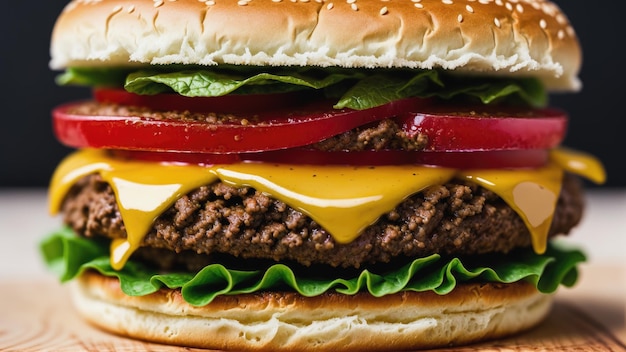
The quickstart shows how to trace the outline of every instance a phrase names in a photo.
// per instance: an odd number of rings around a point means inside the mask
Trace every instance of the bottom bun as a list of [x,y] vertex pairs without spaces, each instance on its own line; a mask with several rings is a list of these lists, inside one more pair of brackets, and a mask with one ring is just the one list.
[[138,297],[127,296],[120,290],[118,280],[91,272],[86,272],[74,283],[72,292],[75,305],[80,314],[93,325],[117,334],[147,341],[184,346],[228,350],[305,351],[336,350],[349,351],[418,349],[467,344],[501,337],[525,330],[539,323],[549,312],[553,296],[539,293],[532,284],[525,282],[509,284],[462,284],[446,295],[439,295],[433,292],[403,292],[378,298],[365,293],[350,295],[329,293],[314,297],[304,297],[294,292],[269,292],[217,297],[208,305],[199,307],[190,305],[183,300],[179,290],[162,289],[150,295]]

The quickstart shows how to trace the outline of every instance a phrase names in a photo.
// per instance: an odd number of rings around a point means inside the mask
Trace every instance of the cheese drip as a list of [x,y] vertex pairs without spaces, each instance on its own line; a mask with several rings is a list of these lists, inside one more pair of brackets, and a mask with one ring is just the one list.
[[498,194],[521,216],[531,233],[534,250],[539,253],[545,251],[548,231],[561,187],[563,169],[600,182],[604,181],[604,172],[600,163],[591,157],[571,151],[555,150],[549,164],[543,168],[528,170],[461,170],[413,165],[399,165],[368,167],[358,166],[332,166],[246,163],[206,166],[120,160],[110,157],[105,151],[86,149],[71,154],[61,162],[53,176],[49,190],[50,212],[57,215],[63,199],[73,184],[86,175],[97,173],[113,188],[128,238],[114,240],[111,245],[111,266],[119,271],[132,253],[138,248],[155,220],[180,197],[196,188],[219,180],[234,186],[248,186],[282,201],[309,216],[329,232],[338,243],[349,243],[357,238],[360,232],[409,196],[430,186],[444,183],[456,176],[476,182]]

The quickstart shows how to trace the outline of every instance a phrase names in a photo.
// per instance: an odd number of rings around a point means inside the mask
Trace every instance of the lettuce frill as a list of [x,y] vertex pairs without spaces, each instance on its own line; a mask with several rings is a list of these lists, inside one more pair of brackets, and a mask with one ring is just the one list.
[[505,100],[511,103],[540,107],[545,106],[547,102],[547,94],[545,89],[537,79],[529,78],[491,78],[468,76],[454,76],[435,70],[376,70],[328,68],[324,69],[307,67],[299,68],[254,68],[224,65],[213,69],[172,66],[139,70],[107,68],[103,69],[83,68],[70,68],[57,78],[58,84],[121,87],[132,93],[147,95],[174,93],[190,97],[213,97],[231,94],[241,94],[276,93],[307,89],[323,91],[328,98],[337,99],[334,107],[362,110],[386,104],[393,101],[411,97],[431,98],[436,97],[448,100],[458,98],[475,100],[487,104]]
[[418,258],[398,269],[377,273],[364,270],[352,277],[332,277],[332,270],[325,274],[315,273],[297,274],[288,266],[277,263],[262,270],[232,270],[220,264],[211,264],[195,273],[173,272],[161,273],[131,260],[119,272],[110,267],[108,241],[89,240],[76,236],[71,229],[65,227],[45,238],[40,244],[40,250],[46,264],[59,275],[61,282],[72,280],[86,270],[93,269],[104,275],[119,278],[123,292],[131,296],[140,296],[152,293],[163,287],[181,290],[183,298],[190,304],[198,306],[209,304],[216,296],[250,293],[265,290],[293,290],[304,296],[316,296],[329,291],[349,295],[365,290],[376,297],[403,291],[433,291],[439,294],[450,293],[458,283],[470,281],[508,283],[525,280],[534,284],[541,293],[552,293],[561,285],[570,287],[577,281],[578,273],[576,265],[586,260],[584,254],[576,249],[567,249],[554,243],[550,244],[546,253],[539,255],[529,250],[519,251],[501,256],[490,256],[489,266],[475,265],[473,260],[464,261],[458,258],[445,258],[439,255]]

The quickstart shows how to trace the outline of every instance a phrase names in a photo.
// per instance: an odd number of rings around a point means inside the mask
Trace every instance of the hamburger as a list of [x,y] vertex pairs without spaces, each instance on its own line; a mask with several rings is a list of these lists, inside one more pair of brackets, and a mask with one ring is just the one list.
[[547,314],[558,286],[574,286],[584,253],[561,242],[578,223],[584,211],[584,178],[601,184],[605,177],[601,163],[592,156],[561,146],[567,127],[567,113],[548,104],[550,92],[578,92],[581,51],[575,32],[560,9],[550,1],[373,0],[153,0],[71,1],[57,19],[51,38],[51,68],[58,71],[60,85],[77,84],[92,88],[92,98],[62,105],[52,111],[54,132],[60,142],[76,149],[59,164],[49,186],[50,213],[62,215],[64,226],[41,242],[42,256],[63,282],[72,281],[72,298],[78,312],[90,323],[113,333],[153,342],[225,350],[384,350],[417,349],[466,344],[510,335],[536,326]]

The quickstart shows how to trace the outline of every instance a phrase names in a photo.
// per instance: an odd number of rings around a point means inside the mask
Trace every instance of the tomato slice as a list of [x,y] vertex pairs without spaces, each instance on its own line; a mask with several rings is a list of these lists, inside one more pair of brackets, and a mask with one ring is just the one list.
[[138,116],[109,116],[77,114],[73,112],[81,103],[61,106],[53,110],[53,123],[56,136],[63,143],[69,146],[79,148],[85,147],[153,151],[169,151],[215,153],[233,153],[256,152],[305,146],[342,133],[371,122],[398,115],[407,111],[415,111],[428,104],[429,100],[414,98],[397,101],[366,110],[334,109],[329,101],[310,102],[295,109],[284,108],[256,113],[238,114],[233,118],[217,124],[193,120],[158,119]]
[[298,91],[274,94],[232,94],[215,97],[190,97],[174,94],[141,95],[128,92],[122,89],[104,88],[93,89],[93,98],[100,103],[112,103],[123,105],[144,107],[161,111],[180,111],[203,112],[232,113],[251,113],[273,109],[295,106],[311,100],[317,95],[309,91]]
[[543,166],[547,163],[550,151],[533,149],[527,150],[507,150],[472,152],[439,152],[423,151],[419,152],[390,150],[383,151],[329,152],[300,148],[293,148],[262,153],[225,154],[196,153],[154,152],[119,150],[111,151],[112,155],[120,158],[158,162],[167,162],[206,165],[225,164],[241,162],[259,162],[289,164],[336,165],[367,165],[371,166],[413,164],[461,169],[488,169],[535,168]]
[[[567,116],[561,111],[554,109],[535,109],[493,106],[471,106],[436,103],[432,100],[415,98],[401,100],[367,110],[333,109],[331,101],[319,100],[302,101],[298,95],[283,94],[248,96],[227,96],[215,98],[190,98],[167,94],[152,96],[142,96],[117,90],[100,89],[94,92],[97,102],[114,102],[123,106],[143,106],[153,110],[165,110],[230,111],[209,122],[201,120],[209,114],[201,113],[201,119],[193,118],[176,119],[156,118],[151,114],[144,115],[138,110],[97,115],[87,112],[77,113],[85,103],[67,104],[53,110],[54,129],[59,140],[68,146],[110,149],[118,156],[144,160],[206,164],[220,164],[246,161],[255,162],[362,165],[417,164],[465,169],[470,168],[507,168],[540,167],[548,161],[548,150],[560,144],[564,137],[567,126]],[[394,150],[349,152],[326,152],[313,150],[307,146],[356,128],[386,118],[394,118],[410,138],[425,134],[428,138],[427,149],[419,152]],[[239,108],[235,105],[243,105],[249,112],[229,113]]]
[[170,151],[216,153],[250,153],[306,146],[377,120],[394,117],[410,138],[420,134],[428,136],[427,151],[479,151],[553,148],[562,142],[567,128],[567,117],[562,111],[551,109],[532,109],[482,105],[470,107],[440,103],[418,98],[402,100],[367,110],[333,109],[330,101],[304,101],[303,92],[260,95],[232,95],[208,98],[193,98],[170,94],[143,96],[116,89],[96,89],[94,94],[98,102],[114,102],[121,105],[140,106],[162,111],[203,111],[207,110],[224,111],[252,110],[229,115],[226,121],[210,122],[194,120],[159,119],[135,115],[95,116],[71,112],[78,104],[71,104],[59,107],[53,111],[55,133],[60,141],[69,146],[154,151]]
[[567,117],[565,113],[556,109],[536,109],[505,107],[484,105],[472,107],[449,105],[430,105],[417,112],[406,113],[397,119],[401,124],[405,132],[410,136],[424,134],[428,136],[429,142],[426,150],[433,151],[475,151],[498,150],[538,149],[548,149],[558,146],[564,139],[567,128]]
[[111,156],[122,159],[147,161],[152,162],[178,163],[187,164],[207,165],[228,164],[237,163],[242,161],[241,154],[229,154],[207,153],[190,153],[168,152],[159,152],[135,150],[108,150]]

